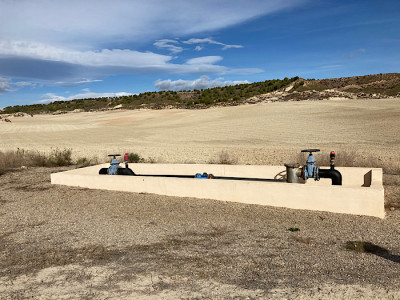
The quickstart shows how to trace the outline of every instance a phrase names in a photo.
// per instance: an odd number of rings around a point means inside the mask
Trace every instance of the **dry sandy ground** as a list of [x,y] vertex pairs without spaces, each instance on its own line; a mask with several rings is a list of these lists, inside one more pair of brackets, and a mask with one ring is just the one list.
[[319,148],[326,150],[356,149],[363,153],[373,153],[377,155],[384,155],[390,159],[397,156],[400,145],[400,99],[382,99],[380,100],[346,100],[282,102],[202,110],[116,111],[72,114],[52,116],[48,115],[18,118],[12,118],[12,123],[0,122],[0,150],[33,149],[48,151],[51,147],[72,148],[76,156],[89,156],[96,155],[103,160],[107,154],[114,153],[135,152],[146,158],[150,157],[161,162],[187,162],[206,163],[222,150],[228,150],[241,163],[264,164],[282,164],[286,153],[294,154],[305,148]]
[[[400,299],[400,223],[400,210],[388,211],[385,219],[287,209],[189,198],[178,198],[155,195],[92,190],[50,184],[50,174],[64,169],[34,168],[6,174],[0,177],[0,299],[233,299]],[[345,249],[347,241],[366,241],[382,248],[375,253],[361,253]],[[288,228],[299,228],[301,231],[291,232]]]
[[[0,299],[260,299],[400,299],[400,209],[388,210],[385,219],[257,206],[208,200],[94,190],[50,185],[50,173],[66,169],[29,168],[0,175]],[[263,163],[280,164],[293,153],[307,147],[319,147],[326,150],[354,149],[399,163],[400,129],[400,99],[277,103],[253,105],[196,111],[173,110],[157,111],[126,111],[12,118],[12,123],[0,122],[0,150],[22,148],[48,151],[52,147],[71,147],[78,156],[95,154],[101,157],[110,152],[134,152],[166,162],[207,162],[223,150],[227,150],[241,163]],[[399,204],[400,174],[387,174],[385,178],[387,196]],[[381,247],[373,253],[363,253],[347,250],[345,244],[349,241],[365,241]],[[291,227],[301,229],[295,232],[288,231]]]

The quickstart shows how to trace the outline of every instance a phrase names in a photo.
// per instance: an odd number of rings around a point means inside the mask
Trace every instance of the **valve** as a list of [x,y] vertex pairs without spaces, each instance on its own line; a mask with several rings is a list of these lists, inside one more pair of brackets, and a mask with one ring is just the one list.
[[332,151],[330,153],[330,167],[333,171],[334,168],[335,162],[335,153],[336,152]]
[[119,161],[115,158],[118,156],[122,156],[119,154],[110,154],[109,157],[113,157],[112,162],[111,160],[110,167],[108,169],[107,173],[110,175],[117,175],[117,171],[119,167]]
[[319,176],[319,166],[318,166],[315,164],[316,162],[314,158],[312,153],[314,152],[318,152],[321,150],[319,149],[304,149],[306,150],[301,150],[301,152],[309,152],[309,155],[305,165],[303,169],[303,179],[306,180],[309,178],[314,178],[315,181],[318,181],[320,179]]
[[297,163],[293,163],[285,164],[287,177],[287,182],[292,183],[299,183],[299,178],[301,178],[305,181],[310,178],[314,178],[315,181],[319,181],[321,177],[322,178],[330,178],[332,181],[332,185],[342,185],[342,177],[340,172],[335,169],[335,152],[333,151],[330,152],[330,169],[322,169],[316,165],[316,162],[313,156],[313,152],[319,152],[319,149],[305,149],[300,152],[310,152],[305,166],[301,166]]
[[124,157],[125,167],[128,168],[129,167],[128,164],[129,158],[128,157],[128,153],[125,153]]

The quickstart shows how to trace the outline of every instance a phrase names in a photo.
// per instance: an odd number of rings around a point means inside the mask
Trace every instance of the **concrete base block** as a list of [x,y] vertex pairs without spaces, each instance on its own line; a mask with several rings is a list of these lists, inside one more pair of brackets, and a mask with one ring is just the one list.
[[[309,180],[305,183],[285,183],[286,170],[284,166],[217,165],[193,164],[130,164],[129,166],[138,176],[98,175],[99,169],[110,165],[104,164],[70,171],[51,174],[51,183],[71,186],[141,193],[151,193],[170,196],[202,198],[253,204],[331,212],[371,216],[384,218],[384,191],[382,183],[382,169],[376,168],[336,168],[341,172],[343,180],[343,186],[331,186],[331,179],[322,179],[317,182]],[[271,181],[228,180],[140,176],[140,174],[165,175],[193,175],[204,172],[211,173],[215,176],[275,179]]]

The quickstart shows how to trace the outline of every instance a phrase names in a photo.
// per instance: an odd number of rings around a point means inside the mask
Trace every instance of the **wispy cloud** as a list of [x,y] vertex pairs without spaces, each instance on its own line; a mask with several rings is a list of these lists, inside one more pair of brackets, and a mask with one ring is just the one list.
[[0,38],[49,43],[53,43],[57,45],[67,45],[75,49],[95,49],[102,48],[105,43],[148,42],[169,36],[172,32],[176,36],[185,36],[202,32],[217,30],[243,22],[247,20],[298,5],[304,0],[269,1],[261,0],[252,0],[250,6],[248,0],[233,0],[169,1],[167,6],[164,0],[122,0],[110,1],[88,0],[73,0],[65,1],[43,0],[32,1],[26,0],[18,1],[0,1]]
[[171,80],[157,80],[155,83],[155,87],[160,90],[173,90],[177,91],[181,90],[185,90],[204,89],[209,88],[226,86],[246,83],[250,83],[247,80],[243,81],[224,81],[223,78],[218,78],[214,80],[210,80],[208,76],[201,76],[200,78],[193,80],[183,80],[181,79],[173,81]]
[[179,46],[175,45],[180,43],[176,40],[164,39],[160,40],[159,40],[154,43],[155,46],[160,49],[165,49],[169,51],[174,54],[179,53],[183,51],[183,48]]
[[356,50],[355,50],[348,53],[346,56],[351,59],[359,55],[359,54],[367,52],[366,51],[366,49],[365,48],[361,48]]
[[8,92],[9,90],[9,81],[5,78],[0,77],[0,92]]
[[37,84],[32,82],[22,81],[13,82],[13,81],[7,78],[4,78],[0,77],[0,92],[14,92],[22,88],[27,87],[36,87]]
[[66,97],[58,95],[51,93],[47,93],[41,96],[41,100],[34,101],[33,103],[46,104],[56,101],[68,101],[78,99],[94,98],[109,97],[117,97],[133,95],[130,93],[123,92],[111,93],[100,93],[92,92],[88,89],[83,89],[84,93],[81,93],[73,95]]
[[204,47],[198,45],[193,49],[196,51],[200,51],[204,49]]
[[[241,45],[233,45],[225,44],[221,42],[216,41],[211,38],[201,38],[203,39],[197,38],[192,38],[186,41],[183,41],[183,43],[188,44],[211,44],[218,45],[222,46],[222,50],[224,50],[232,48],[243,48],[243,46]],[[203,49],[203,47],[197,48],[198,46],[194,49],[198,51]]]
[[194,58],[187,60],[186,64],[193,65],[213,64],[214,64],[222,60],[222,57],[220,56],[203,56],[205,57],[200,57]]
[[175,74],[221,74],[235,73],[239,74],[256,73],[263,70],[248,68],[232,69],[215,63],[223,59],[219,56],[210,56],[190,59],[181,64],[171,63],[173,56],[157,54],[150,52],[141,52],[132,50],[108,49],[103,49],[99,51],[83,51],[73,50],[63,47],[58,47],[32,42],[0,41],[0,65],[5,59],[6,63],[0,68],[4,72],[10,72],[16,77],[24,77],[48,80],[55,84],[69,86],[88,83],[101,80],[108,75],[121,73],[128,74],[146,74],[155,73],[162,74],[166,73]]
[[66,86],[70,86],[68,87],[83,85],[95,82],[101,82],[104,80],[94,79],[81,79],[81,80],[65,82],[61,81],[55,82],[55,85]]
[[42,60],[62,62],[87,66],[112,66],[135,67],[164,64],[169,61],[172,57],[148,52],[142,52],[125,49],[104,49],[97,51],[81,51],[60,47],[56,47],[36,42],[16,41],[0,41],[0,55],[10,56],[25,57]]
[[29,86],[33,87],[37,85],[36,84],[31,82],[21,81],[19,81],[12,84],[18,87],[25,87]]

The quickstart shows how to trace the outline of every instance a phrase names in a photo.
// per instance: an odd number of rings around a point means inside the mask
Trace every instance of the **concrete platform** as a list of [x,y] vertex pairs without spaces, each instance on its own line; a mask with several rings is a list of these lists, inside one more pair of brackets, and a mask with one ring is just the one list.
[[322,179],[317,182],[310,180],[303,184],[285,183],[285,176],[286,171],[284,166],[225,165],[185,164],[130,164],[129,166],[136,174],[193,175],[204,172],[211,173],[216,176],[274,179],[273,181],[222,180],[214,179],[176,178],[137,176],[122,176],[98,175],[99,168],[108,167],[109,163],[95,166],[51,174],[51,183],[71,186],[141,193],[151,193],[170,196],[202,198],[253,204],[331,212],[371,216],[384,218],[384,191],[382,183],[382,169],[376,168],[336,168],[341,172],[343,180],[343,186],[331,186],[331,179]]

